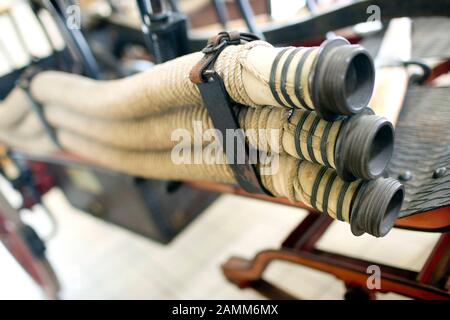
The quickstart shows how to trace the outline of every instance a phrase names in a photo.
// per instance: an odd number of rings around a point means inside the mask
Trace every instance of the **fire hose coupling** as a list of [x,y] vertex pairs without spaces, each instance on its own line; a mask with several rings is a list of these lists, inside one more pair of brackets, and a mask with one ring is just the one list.
[[351,45],[345,38],[337,37],[322,43],[321,47],[286,48],[279,51],[272,64],[269,83],[272,94],[278,105],[290,108],[301,108],[314,111],[322,118],[329,121],[338,119],[341,115],[351,115],[359,113],[367,106],[373,91],[375,74],[373,60],[366,50],[361,45]]
[[320,47],[314,73],[312,76],[312,95],[317,113],[325,119],[331,120],[336,118],[340,115],[351,115],[361,112],[368,104],[372,95],[374,86],[375,74],[373,60],[367,51],[361,45],[350,45],[346,39],[338,37],[324,42]]
[[335,121],[327,121],[320,118],[316,112],[298,109],[294,110],[290,116],[283,138],[283,147],[286,152],[295,157],[336,169],[339,176],[346,181],[353,181],[357,179],[370,180],[378,178],[382,175],[392,156],[393,150],[394,130],[390,121],[383,117],[376,116],[371,109],[365,108],[362,112],[356,115]]
[[404,197],[404,186],[394,178],[378,178],[370,181],[360,180],[349,182],[340,178],[335,170],[307,161],[297,160],[300,161],[297,178],[293,179],[294,197],[295,201],[301,201],[313,208],[328,215],[332,218],[349,223],[353,234],[358,236],[367,233],[380,238],[389,232],[399,214]]
[[336,142],[335,151],[336,170],[343,179],[351,181],[357,178],[367,180],[375,179],[382,176],[393,154],[394,136],[394,129],[392,123],[384,117],[376,116],[371,109],[365,107],[364,111],[343,121],[343,125]]
[[375,180],[364,182],[355,197],[350,217],[350,222],[352,233],[358,236],[367,232],[376,237],[383,237],[391,230],[399,214],[403,201],[405,192],[404,187],[399,181],[389,178],[380,178]]

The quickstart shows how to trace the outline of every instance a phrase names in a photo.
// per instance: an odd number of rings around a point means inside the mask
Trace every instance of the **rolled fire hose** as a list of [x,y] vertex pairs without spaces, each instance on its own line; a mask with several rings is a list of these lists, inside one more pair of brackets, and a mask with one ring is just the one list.
[[[288,198],[292,201],[300,201],[334,218],[350,223],[352,231],[356,236],[367,232],[377,237],[383,236],[392,228],[402,203],[404,191],[403,187],[397,180],[388,178],[379,178],[375,180],[346,182],[339,177],[335,170],[285,155],[279,155],[278,169],[269,175],[261,175],[263,186],[275,196]],[[59,130],[58,138],[64,148],[96,163],[112,169],[143,177],[159,179],[188,180],[211,180],[223,183],[236,183],[233,172],[223,159],[223,164],[213,164],[217,159],[202,159],[202,163],[196,163],[177,165],[173,160],[169,151],[130,151],[110,147],[65,130]],[[265,166],[260,165],[260,170]]]
[[[369,181],[358,180],[353,182],[344,182],[332,169],[288,156],[279,156],[278,170],[274,170],[273,174],[261,175],[263,186],[275,196],[288,198],[292,201],[300,201],[329,215],[333,218],[342,220],[351,223],[353,234],[360,235],[366,232],[378,237],[383,236],[391,229],[398,214],[403,198],[404,188],[397,180],[381,178]],[[61,132],[59,138],[63,145],[83,156],[115,169],[150,178],[188,180],[212,180],[225,183],[236,183],[232,170],[227,164],[208,164],[209,159],[203,159],[202,164],[194,164],[176,165],[171,157],[171,152],[148,152],[124,151],[106,146],[67,132]]]
[[[333,218],[349,222],[355,235],[367,232],[376,236],[382,236],[390,230],[394,221],[403,197],[402,185],[395,180],[381,178],[370,181],[364,181],[346,182],[338,176],[336,171],[308,161],[302,161],[288,155],[280,155],[279,170],[275,175],[262,175],[262,183],[274,196],[287,197],[293,201],[301,201],[329,215]],[[64,148],[111,169],[151,178],[185,180],[191,179],[210,180],[226,183],[235,183],[233,173],[227,164],[210,164],[206,159],[204,164],[190,164],[178,165],[173,162],[170,151],[166,150],[129,150],[105,145],[80,133],[57,127],[58,138]],[[42,130],[25,140],[9,141],[14,145],[18,143],[24,149],[29,151],[38,146],[43,148],[43,141],[50,148],[51,142]],[[268,110],[268,118],[275,115],[279,118],[287,118],[278,108],[263,108],[261,112]],[[245,108],[246,112],[241,112],[241,118],[243,123],[252,121],[248,119],[250,113],[255,114],[255,109]],[[132,141],[135,136],[131,131],[125,136]],[[179,110],[203,110],[203,108],[190,108],[186,107]],[[305,111],[297,111],[300,117],[304,114],[313,114]],[[73,118],[68,117],[64,123],[72,123]],[[89,122],[83,125],[85,131],[90,127]],[[11,133],[6,139],[10,139],[15,136]],[[335,125],[349,119],[332,123]],[[104,132],[111,134],[115,131],[109,130]],[[295,118],[295,113],[290,117],[290,121]],[[260,145],[259,141],[255,141],[255,145]],[[160,142],[168,141],[167,137]]]
[[[304,58],[308,51],[304,48],[275,49],[266,43],[260,41],[238,46],[231,46],[224,50],[216,64],[216,69],[222,76],[228,91],[233,100],[243,104],[259,108],[243,108],[240,119],[245,129],[247,119],[257,115],[258,123],[272,114],[285,116],[282,111],[265,106],[271,104],[277,107],[287,106],[283,102],[296,101],[295,107],[316,110],[313,112],[296,110],[283,125],[282,143],[287,145],[286,153],[313,161],[312,154],[324,162],[338,164],[335,154],[345,155],[345,152],[335,153],[336,143],[326,136],[325,127],[336,128],[336,139],[348,119],[328,123],[317,116],[334,118],[339,114],[359,113],[365,107],[370,96],[373,84],[373,67],[366,53],[358,47],[335,43],[332,51],[335,56],[344,55],[347,59],[339,60],[339,67],[327,60],[326,45],[308,50],[313,58]],[[179,116],[176,107],[184,111],[198,109],[201,103],[198,91],[187,78],[189,69],[201,57],[197,54],[193,54],[156,67],[146,73],[121,80],[105,82],[96,82],[77,76],[54,72],[44,72],[33,79],[31,89],[33,96],[47,108],[94,118],[133,123],[143,116],[164,117],[174,111],[172,116]],[[375,236],[382,236],[390,230],[398,213],[403,197],[403,188],[397,180],[381,178],[369,181],[344,182],[335,170],[282,154],[279,158],[279,170],[272,175],[261,175],[262,183],[273,195],[287,197],[293,201],[302,201],[334,218],[350,222],[354,234],[370,233]],[[228,183],[235,183],[234,175],[227,164],[190,164],[178,165],[174,163],[170,152],[161,150],[130,150],[114,147],[87,137],[90,130],[84,130],[84,134],[55,124],[58,139],[64,148],[107,167],[136,175],[152,178],[185,180],[190,179],[211,180]],[[32,122],[33,115],[25,111],[20,117],[9,122],[14,132],[27,135],[17,123],[17,119]],[[258,59],[250,58],[256,51],[270,52],[273,58],[264,68]],[[321,79],[322,93],[327,91],[326,99],[316,92],[317,79]],[[296,147],[295,139],[284,138],[292,134],[292,128],[297,128],[292,136],[305,137]],[[341,77],[345,73],[342,84],[326,82],[335,75]],[[42,137],[38,133],[27,141],[28,146]],[[321,141],[327,145],[326,156],[322,158]],[[349,119],[369,119],[370,115],[358,115]],[[53,115],[58,113],[47,111],[50,123]],[[4,140],[13,139],[15,134],[9,134]],[[134,140],[129,131],[126,136]],[[363,135],[356,135],[358,141]],[[70,123],[69,117],[65,123]]]
[[[338,175],[348,181],[357,178],[369,180],[381,176],[391,157],[393,149],[393,131],[391,123],[384,118],[373,115],[368,111],[346,119],[332,122],[321,119],[313,112],[302,110],[296,110],[289,116],[290,111],[267,107],[258,109],[241,107],[239,114],[240,127],[246,131],[250,146],[256,149],[286,154],[337,169]],[[114,122],[87,117],[55,107],[48,107],[46,111],[47,118],[53,126],[64,128],[112,146],[123,149],[150,150],[165,150],[173,148],[179,141],[170,139],[172,133],[176,128],[187,129],[191,134],[192,142],[196,131],[201,133],[213,127],[206,109],[201,107],[184,107],[165,113],[135,121],[118,121]],[[196,123],[202,127],[196,128]],[[133,137],[131,142],[129,136]]]
[[[240,107],[239,112],[240,127],[246,131],[250,146],[259,150],[281,153],[336,169],[340,177],[347,181],[357,178],[369,180],[381,176],[392,154],[393,148],[393,131],[391,123],[384,118],[372,115],[369,110],[348,118],[331,122],[321,119],[314,112],[298,109],[292,111],[274,107],[256,108]],[[45,115],[50,124],[56,128],[62,128],[111,146],[126,150],[169,150],[181,142],[170,138],[175,129],[185,129],[192,135],[189,144],[193,141],[196,130],[201,133],[214,127],[205,108],[190,106],[174,109],[147,117],[133,120],[107,120],[100,118],[86,116],[60,107],[45,106]],[[41,133],[43,129],[39,120],[33,112],[23,109],[28,114],[22,117],[24,122],[13,132],[16,136],[27,139]],[[195,126],[200,123],[200,128]]]
[[[334,119],[341,115],[356,114],[366,107],[372,93],[374,78],[373,62],[367,52],[359,45],[351,45],[341,37],[324,42],[320,47],[304,48],[275,48],[266,42],[256,41],[236,46],[229,46],[223,50],[215,63],[215,69],[222,78],[230,97],[239,104],[254,107],[274,106],[313,109],[324,119]],[[60,72],[44,72],[36,76],[31,85],[31,93],[41,104],[66,107],[85,114],[110,119],[127,119],[139,117],[181,106],[202,104],[200,94],[195,84],[190,81],[189,74],[194,65],[201,59],[202,53],[198,52],[184,56],[156,66],[149,71],[123,79],[110,81],[97,81]]]
[[30,104],[29,100],[23,90],[16,88],[2,101],[0,103],[0,129],[4,131],[8,130],[16,126],[21,123],[26,114],[30,111]]

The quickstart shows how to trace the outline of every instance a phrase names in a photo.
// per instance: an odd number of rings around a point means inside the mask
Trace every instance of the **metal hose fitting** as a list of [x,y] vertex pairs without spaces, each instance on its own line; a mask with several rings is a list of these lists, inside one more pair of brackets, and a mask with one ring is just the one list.
[[361,235],[365,232],[377,237],[384,236],[392,228],[401,208],[404,196],[404,186],[398,181],[391,178],[380,178],[370,181],[358,180],[351,182],[346,182],[339,177],[335,170],[305,161],[300,161],[298,173],[293,182],[295,200],[303,202],[313,208],[328,215],[334,219],[350,223],[353,235]]
[[336,141],[335,152],[335,157],[336,169],[339,175],[345,180],[350,181],[358,178],[366,180],[370,180],[375,179],[381,176],[385,170],[393,154],[394,130],[392,123],[386,118],[374,115],[373,111],[367,108],[362,112],[343,121],[343,125]]
[[345,38],[337,37],[333,39],[325,41],[320,47],[316,63],[313,68],[313,72],[311,80],[312,99],[314,102],[315,111],[323,118],[327,120],[333,120],[342,115],[350,115],[358,113],[367,106],[371,97],[373,91],[375,74],[373,60],[367,51],[359,45],[351,45]]
[[389,178],[380,178],[375,180],[364,182],[355,197],[350,217],[350,222],[352,233],[358,236],[367,232],[376,237],[382,237],[388,233],[392,228],[399,214],[404,197],[404,186],[397,180]]
[[335,169],[340,177],[346,181],[353,181],[357,179],[370,180],[378,178],[382,175],[392,156],[393,150],[394,130],[392,125],[387,118],[376,116],[370,108],[365,108],[362,112],[356,115],[335,121],[327,121],[320,118],[316,112],[298,109],[291,113],[284,128],[283,139],[283,149],[292,156]]
[[366,50],[359,45],[351,45],[345,38],[338,37],[324,42],[320,47],[314,47],[284,48],[279,51],[274,60],[271,68],[269,86],[276,106],[291,108],[300,108],[314,111],[322,118],[326,120],[335,120],[341,116],[356,114],[366,107],[371,97],[373,91],[375,74],[373,60]]

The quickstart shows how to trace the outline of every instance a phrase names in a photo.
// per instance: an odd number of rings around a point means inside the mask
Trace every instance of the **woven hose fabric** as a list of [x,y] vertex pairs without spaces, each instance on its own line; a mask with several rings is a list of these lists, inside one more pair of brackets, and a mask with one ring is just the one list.
[[[105,167],[138,176],[161,179],[188,180],[210,180],[225,183],[236,183],[232,170],[226,163],[222,153],[221,163],[217,165],[217,159],[203,159],[203,163],[175,164],[171,156],[171,150],[176,143],[169,138],[173,129],[184,128],[194,136],[193,120],[201,122],[205,129],[213,127],[204,107],[186,106],[134,120],[107,120],[96,117],[90,117],[61,107],[45,106],[45,111],[48,121],[56,128],[57,137],[64,149]],[[281,143],[278,169],[271,175],[262,175],[262,182],[266,189],[276,196],[289,198],[292,202],[301,201],[337,219],[349,221],[353,202],[363,181],[345,182],[332,169],[300,159],[293,146],[294,135],[292,126],[296,127],[304,114],[311,118],[311,113],[300,112],[297,116],[279,108],[267,107],[258,109],[242,107],[239,117],[242,127],[247,129],[277,129],[280,134],[275,137],[276,144]],[[2,140],[15,147],[33,152],[48,153],[56,150],[39,121],[33,112],[28,111],[7,135],[1,136]],[[248,142],[259,149],[270,148],[265,142],[272,137],[264,137],[256,130],[254,135],[249,135]],[[305,121],[305,132],[309,131],[310,123]],[[313,138],[318,140],[317,145],[321,145],[320,135]],[[285,144],[292,154],[283,149]],[[341,126],[337,121],[331,125]]]
[[[97,81],[76,75],[53,71],[40,72],[31,80],[30,95],[40,104],[46,120],[54,130],[57,140],[63,149],[107,168],[142,177],[177,180],[207,180],[232,184],[237,182],[222,150],[208,154],[202,146],[210,146],[211,140],[203,140],[201,135],[206,131],[214,128],[197,88],[189,78],[190,69],[202,58],[202,53],[194,53],[157,66],[146,72],[122,79],[110,81]],[[276,197],[285,197],[294,202],[300,201],[336,219],[351,223],[355,203],[373,183],[360,180],[346,181],[338,174],[336,156],[337,142],[344,127],[351,117],[332,121],[325,121],[316,114],[309,86],[309,79],[318,53],[317,48],[275,48],[263,41],[255,41],[244,45],[230,46],[223,50],[215,64],[215,69],[222,78],[230,98],[239,104],[237,118],[241,128],[247,132],[246,139],[252,149],[266,153],[275,160],[268,165],[258,157],[255,164],[265,188]],[[58,150],[31,106],[32,102],[22,89],[16,88],[0,105],[0,140],[12,147],[35,153],[50,154]],[[189,150],[188,161],[174,162],[174,150]],[[182,143],[172,134],[181,128],[189,138]],[[192,148],[200,134],[200,151]]]
[[[193,53],[156,66],[148,71],[124,79],[109,81],[97,81],[80,76],[53,71],[42,72],[35,77],[31,84],[31,93],[41,104],[59,106],[92,116],[102,117],[108,119],[127,119],[139,117],[177,107],[202,104],[200,94],[195,84],[190,81],[189,72],[202,56],[202,53]],[[263,107],[267,105],[282,107],[314,108],[310,93],[309,80],[313,68],[317,50],[300,50],[288,48],[288,57],[285,56],[283,49],[275,48],[263,41],[255,41],[243,45],[226,47],[215,62],[215,69],[222,78],[228,93],[235,102],[252,107]],[[308,59],[303,59],[307,55]]]
[[[143,151],[148,150],[169,150],[180,143],[171,136],[176,129],[186,130],[190,136],[190,141],[194,141],[197,135],[210,129],[214,128],[206,108],[199,106],[187,106],[176,108],[172,108],[166,111],[139,118],[121,120],[87,116],[81,113],[65,108],[48,105],[44,107],[45,118],[57,131],[62,130],[69,131],[86,138],[90,138],[109,146],[127,150]],[[249,145],[258,150],[290,155],[296,158],[306,160],[332,168],[336,168],[335,161],[335,152],[337,140],[343,126],[347,120],[341,120],[330,122],[319,118],[314,112],[298,109],[294,111],[274,107],[254,108],[241,106],[238,116],[240,127],[245,130]],[[16,126],[14,130],[9,129],[15,136],[26,139],[42,133],[43,129],[39,120],[32,111],[27,111],[24,115],[20,126]],[[352,142],[342,139],[344,144]],[[209,144],[208,140],[202,143]]]

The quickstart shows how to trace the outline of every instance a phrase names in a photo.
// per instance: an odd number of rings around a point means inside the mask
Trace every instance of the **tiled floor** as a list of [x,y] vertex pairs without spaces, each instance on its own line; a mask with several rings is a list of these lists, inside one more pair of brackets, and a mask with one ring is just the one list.
[[[240,290],[226,282],[220,270],[220,264],[233,254],[251,258],[259,249],[276,248],[289,231],[305,216],[305,212],[298,209],[227,195],[222,197],[216,202],[170,244],[166,246],[155,243],[112,225],[101,222],[70,207],[61,192],[54,190],[46,198],[47,204],[57,216],[59,227],[57,236],[49,242],[48,257],[53,264],[63,284],[62,299],[167,299],[220,299],[262,299],[260,295],[251,290]],[[369,236],[353,237],[347,224],[335,222],[320,243],[321,248],[417,270],[423,263],[438,235],[398,230],[394,230],[383,239],[375,239]],[[292,293],[308,299],[341,299],[344,293],[344,286],[334,277],[317,271],[277,261],[268,268],[266,277]],[[16,298],[37,299],[43,298],[39,291],[4,249],[0,246],[0,299]],[[30,221],[43,231],[45,227],[42,218],[37,215]],[[378,298],[403,298],[392,293]]]

